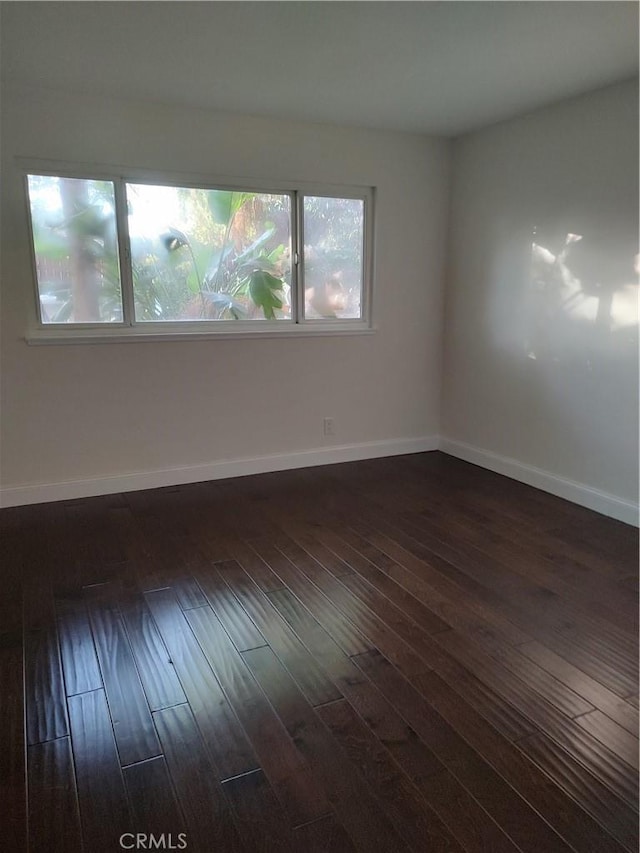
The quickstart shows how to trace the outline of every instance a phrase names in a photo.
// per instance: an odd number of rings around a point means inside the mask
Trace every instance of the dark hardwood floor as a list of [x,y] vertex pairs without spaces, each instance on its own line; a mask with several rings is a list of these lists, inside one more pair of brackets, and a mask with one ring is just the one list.
[[0,752],[1,850],[108,853],[125,849],[183,849],[205,853],[233,851],[451,851],[494,853],[601,853],[638,850],[637,530],[436,452],[1,511],[4,559],[0,605]]

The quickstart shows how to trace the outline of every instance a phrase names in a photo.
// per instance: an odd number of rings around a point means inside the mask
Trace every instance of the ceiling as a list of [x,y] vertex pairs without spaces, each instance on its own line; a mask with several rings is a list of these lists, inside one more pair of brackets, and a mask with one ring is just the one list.
[[535,2],[2,2],[2,80],[8,84],[32,85],[260,115],[437,134],[454,135],[638,74],[638,3],[632,2]]

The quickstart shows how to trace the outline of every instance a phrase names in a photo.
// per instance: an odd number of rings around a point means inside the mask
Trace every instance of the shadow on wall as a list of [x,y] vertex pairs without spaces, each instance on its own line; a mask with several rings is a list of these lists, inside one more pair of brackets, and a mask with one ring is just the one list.
[[554,227],[533,226],[530,278],[527,309],[528,327],[524,343],[526,357],[536,360],[542,358],[557,361],[564,357],[583,358],[590,368],[590,357],[605,348],[611,357],[637,349],[639,272],[640,262],[636,236],[617,229],[608,232],[604,227],[576,227],[576,222]]
[[519,222],[517,217],[497,224],[474,243],[473,258],[478,279],[486,286],[468,290],[467,317],[474,315],[476,323],[467,327],[467,344],[462,365],[468,379],[452,404],[462,415],[458,437],[471,443],[631,500],[637,495],[638,351],[638,314],[637,233],[634,221],[624,222],[612,215],[567,216]]

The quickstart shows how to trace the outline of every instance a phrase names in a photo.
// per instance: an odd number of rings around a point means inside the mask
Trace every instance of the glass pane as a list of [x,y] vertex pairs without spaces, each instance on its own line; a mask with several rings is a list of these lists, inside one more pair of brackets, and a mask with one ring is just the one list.
[[123,314],[115,214],[114,186],[113,182],[37,175],[28,175],[28,183],[38,287],[43,323],[99,323],[122,322]]
[[290,198],[285,195],[132,184],[127,185],[135,312],[136,321],[261,320],[286,319],[290,317],[291,269]]
[[310,319],[360,318],[362,313],[364,215],[364,200],[304,196],[304,254],[305,318]]

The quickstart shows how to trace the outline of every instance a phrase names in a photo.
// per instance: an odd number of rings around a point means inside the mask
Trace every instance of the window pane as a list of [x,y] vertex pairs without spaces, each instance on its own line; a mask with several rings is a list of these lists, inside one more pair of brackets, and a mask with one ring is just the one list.
[[112,182],[36,175],[28,175],[28,182],[38,289],[43,323],[99,323],[122,322],[123,314],[116,228],[114,187]]
[[304,256],[305,318],[310,319],[360,318],[362,314],[364,216],[364,200],[304,196]]
[[132,184],[127,185],[135,312],[136,321],[261,320],[286,319],[290,317],[291,268],[290,221],[290,197],[285,195]]

